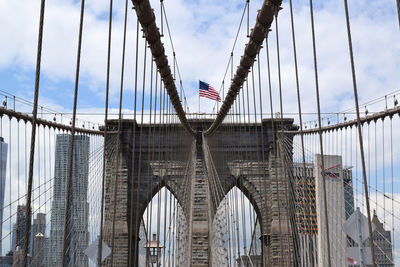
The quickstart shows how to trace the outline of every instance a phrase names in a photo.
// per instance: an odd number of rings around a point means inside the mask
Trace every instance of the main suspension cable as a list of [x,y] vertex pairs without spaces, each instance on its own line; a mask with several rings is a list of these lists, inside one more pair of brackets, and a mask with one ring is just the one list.
[[281,1],[271,1],[265,0],[257,16],[257,21],[250,35],[250,39],[245,49],[244,54],[237,69],[236,73],[232,80],[231,86],[216,118],[212,124],[204,133],[205,136],[211,135],[221,124],[227,114],[240,91],[243,84],[248,75],[249,70],[254,63],[254,60],[259,51],[266,36],[265,34],[270,27],[274,17],[275,12],[279,12]]

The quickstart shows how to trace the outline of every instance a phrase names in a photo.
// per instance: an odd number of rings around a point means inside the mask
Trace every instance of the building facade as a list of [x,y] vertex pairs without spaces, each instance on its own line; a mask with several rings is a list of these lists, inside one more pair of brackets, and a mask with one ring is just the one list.
[[347,220],[354,212],[355,207],[354,204],[354,194],[352,178],[352,173],[351,168],[343,168],[343,182],[345,207],[345,216]]
[[13,251],[9,251],[5,256],[0,256],[0,267],[12,267],[13,261]]
[[372,219],[372,223],[376,226],[375,230],[373,233],[373,238],[375,255],[376,265],[384,267],[394,267],[393,254],[393,249],[391,237],[391,231],[385,230],[382,222],[380,222],[374,210],[374,215]]
[[[87,201],[88,182],[89,150],[90,140],[88,136],[82,135],[76,135],[74,139],[73,162],[71,186],[71,201],[69,215],[67,245],[66,266],[80,266],[84,267],[88,265],[88,259],[84,252],[88,245],[89,236],[88,231],[88,223],[89,205]],[[69,150],[71,139],[71,135],[67,134],[58,134],[56,138],[55,169],[54,189],[53,196],[51,220],[50,241],[50,248],[47,255],[47,261],[48,265],[54,267],[61,266],[61,262],[63,249],[64,226],[65,206],[66,204],[65,200],[67,184],[69,154]]]
[[31,266],[34,267],[40,267],[44,265],[44,245],[45,241],[46,219],[46,214],[42,213],[38,213],[33,221],[32,232],[32,262]]
[[307,163],[293,163],[293,170],[295,182],[296,206],[296,222],[299,235],[300,255],[300,261],[299,266],[304,267],[313,266],[317,266],[317,239],[318,231],[315,194],[315,178],[313,164]]
[[16,243],[16,227],[17,227],[16,223],[13,223],[12,228],[12,239],[11,246],[13,246],[9,249],[12,251],[15,251]]
[[[293,163],[293,171],[295,180],[296,196],[296,221],[299,234],[300,256],[300,266],[317,266],[322,261],[326,261],[327,252],[322,252],[321,249],[326,250],[324,213],[321,171],[321,157],[315,154],[313,163]],[[345,220],[349,218],[354,211],[354,200],[351,168],[342,167],[341,156],[329,155],[325,155],[325,179],[327,191],[328,221],[330,228],[329,233],[331,248],[331,253],[339,265],[346,264],[346,247],[349,245],[347,236],[343,233],[341,228]]]
[[26,229],[26,223],[27,225],[26,219],[27,213],[26,206],[24,205],[18,205],[17,208],[16,230],[15,241],[15,248],[13,249],[19,248],[20,250],[24,250],[25,242],[24,238]]

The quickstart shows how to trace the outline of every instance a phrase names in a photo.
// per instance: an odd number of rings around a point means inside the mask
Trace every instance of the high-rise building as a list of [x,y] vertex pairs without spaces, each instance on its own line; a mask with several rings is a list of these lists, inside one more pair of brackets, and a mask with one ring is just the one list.
[[13,251],[15,251],[16,243],[16,225],[17,227],[16,223],[13,223],[12,228],[12,242],[11,244],[12,246],[10,250]]
[[[88,222],[89,206],[87,200],[88,181],[89,149],[89,137],[84,135],[76,135],[74,139],[73,160],[71,187],[70,194],[71,192],[69,216],[67,227],[68,232],[66,241],[67,249],[65,260],[66,266],[79,266],[84,267],[88,265],[88,260],[84,252],[88,245]],[[61,266],[61,262],[63,250],[64,224],[66,191],[67,185],[69,150],[71,139],[71,135],[67,134],[58,134],[56,138],[55,172],[51,220],[50,241],[50,248],[47,254],[47,258],[48,265],[54,267]]]
[[[321,173],[316,166],[320,166],[320,155],[314,156],[314,164],[308,163],[293,163],[293,171],[296,191],[295,196],[297,231],[298,229],[300,246],[299,250],[300,256],[300,266],[318,266],[318,261],[322,261],[319,250],[324,247],[324,240],[323,236],[325,229],[324,217],[322,191],[322,184]],[[336,230],[333,233],[330,228],[330,238],[331,245],[335,246],[335,255],[340,258],[342,264],[345,258],[346,238],[341,229],[342,224],[354,211],[354,201],[351,169],[342,167],[341,158],[340,156],[325,155],[325,180],[327,188],[328,220],[330,227]],[[318,234],[322,232],[322,236]],[[316,181],[315,177],[319,178]],[[304,172],[304,165],[306,169]]]
[[48,237],[44,237],[44,242],[43,246],[44,254],[44,262],[43,267],[50,267],[48,253],[50,250],[50,238]]
[[[316,154],[313,161],[314,165],[315,184],[316,194],[316,204],[318,231],[318,258],[319,266],[328,266],[328,248],[326,236],[326,232],[328,228],[330,247],[331,262],[332,266],[346,266],[347,260],[347,254],[346,250],[347,242],[347,238],[345,234],[342,230],[342,226],[346,220],[344,200],[343,174],[342,161],[342,157],[334,155],[324,155],[324,170],[321,172],[322,160],[322,155]],[[325,214],[327,214],[327,222],[329,226],[327,229]],[[325,195],[323,183],[325,179]],[[326,204],[327,210],[325,210],[325,205]]]
[[376,227],[373,233],[373,239],[375,255],[376,264],[379,266],[390,267],[394,266],[393,257],[393,250],[391,238],[391,231],[386,231],[382,222],[380,222],[377,216],[375,210],[373,215],[372,222]]
[[317,237],[318,233],[315,194],[315,180],[313,168],[313,164],[309,163],[304,164],[302,163],[293,163],[293,173],[295,181],[295,189],[296,223],[299,236],[299,249],[300,259],[299,266],[304,267],[313,266],[317,266]]
[[252,266],[257,267],[262,267],[262,256],[260,255],[241,255],[240,258],[236,259],[238,267]]
[[4,255],[6,256],[0,256],[0,267],[12,267],[13,261],[13,251],[9,251],[9,252]]
[[[12,267],[23,267],[24,265],[24,250],[17,246],[14,252],[13,253],[13,258]],[[31,262],[31,257],[29,254],[27,257],[27,263],[29,267]]]
[[0,255],[2,255],[2,238],[3,218],[4,203],[5,189],[6,174],[7,156],[7,148],[8,146],[4,141],[3,137],[0,137]]
[[24,237],[25,239],[25,234],[27,222],[26,219],[27,214],[27,210],[25,205],[18,205],[17,208],[16,230],[15,241],[15,249],[14,247],[15,251],[17,247],[21,250],[24,250],[25,242]]
[[[374,209],[374,214],[372,220],[372,226],[374,230],[372,234],[373,242],[374,246],[375,262],[377,266],[389,267],[393,267],[395,266],[393,258],[393,249],[391,237],[391,231],[385,230],[384,225],[378,218],[376,213]],[[368,237],[364,237],[364,240],[362,244],[363,250],[363,262],[366,267],[372,267],[372,254],[370,242]],[[351,241],[351,242],[347,249],[349,258],[350,258],[356,262],[361,262],[360,255],[360,251],[359,244],[355,241],[349,237],[348,237]],[[365,221],[361,227],[362,228],[367,226],[367,218],[363,213],[359,213],[362,219],[361,221]],[[356,227],[359,227],[356,221],[352,221],[350,217],[351,225],[355,229],[361,231],[367,231],[367,229],[363,230],[360,230]],[[360,265],[349,263],[348,267],[353,266],[358,266]],[[356,212],[360,212],[358,207]],[[368,235],[367,233],[364,235]]]
[[42,213],[38,213],[33,221],[32,232],[32,262],[31,266],[34,267],[39,267],[43,266],[44,262],[44,244],[45,240],[46,220],[46,214]]
[[351,168],[343,168],[343,181],[344,193],[345,209],[346,219],[347,219],[353,214],[354,210],[354,194],[352,178],[352,173]]

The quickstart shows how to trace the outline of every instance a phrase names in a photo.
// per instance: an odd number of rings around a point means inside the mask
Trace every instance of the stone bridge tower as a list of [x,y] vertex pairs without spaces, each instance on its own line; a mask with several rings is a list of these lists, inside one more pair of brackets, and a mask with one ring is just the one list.
[[[105,213],[103,232],[103,239],[110,247],[114,246],[114,253],[105,260],[105,266],[111,266],[111,259],[115,266],[128,266],[129,256],[134,260],[136,267],[138,259],[139,226],[143,214],[153,196],[165,186],[175,196],[183,211],[182,218],[186,235],[178,248],[181,266],[193,266],[200,267],[211,266],[212,242],[212,224],[217,208],[227,193],[235,186],[245,194],[252,204],[260,221],[261,233],[262,248],[264,266],[295,265],[296,254],[293,247],[296,236],[296,229],[290,207],[293,203],[289,172],[283,166],[291,163],[291,137],[276,134],[280,123],[263,120],[262,124],[223,124],[212,136],[206,137],[201,132],[208,128],[212,121],[204,120],[190,122],[197,133],[196,137],[189,136],[180,124],[138,125],[134,120],[124,120],[122,124],[122,133],[119,140],[121,149],[117,149],[117,121],[109,121],[109,130],[112,134],[107,136],[106,156]],[[292,119],[285,119],[281,122],[286,130],[294,128]]]

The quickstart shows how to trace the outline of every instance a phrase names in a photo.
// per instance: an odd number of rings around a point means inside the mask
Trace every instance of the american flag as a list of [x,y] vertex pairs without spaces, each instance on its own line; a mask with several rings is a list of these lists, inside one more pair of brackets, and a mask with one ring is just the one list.
[[199,81],[199,93],[200,97],[204,97],[221,102],[221,99],[218,92],[211,86],[208,84],[202,81]]

